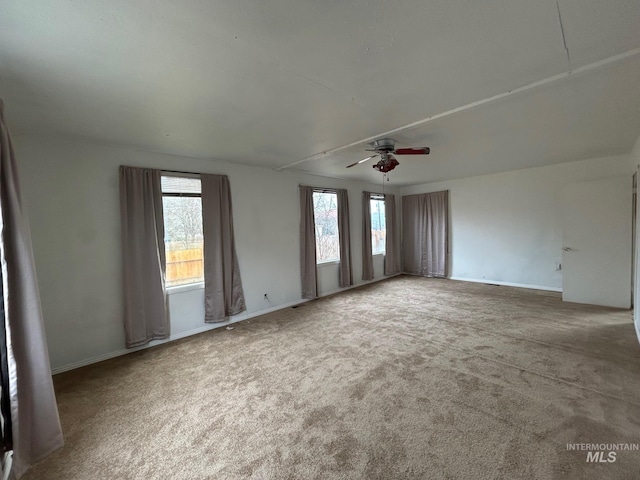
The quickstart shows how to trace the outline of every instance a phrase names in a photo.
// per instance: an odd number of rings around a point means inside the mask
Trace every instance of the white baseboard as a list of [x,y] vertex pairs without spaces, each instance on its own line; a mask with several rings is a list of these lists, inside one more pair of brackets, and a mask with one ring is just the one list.
[[374,283],[401,275],[401,273],[391,275],[371,280],[365,281],[361,283],[347,287],[344,287],[320,294],[318,298],[329,296],[334,294],[356,288],[361,287],[368,284]]
[[545,286],[537,285],[524,284],[518,283],[497,281],[484,279],[474,279],[458,277],[449,277],[450,280],[462,281],[476,283],[491,284],[521,288],[549,291],[558,292],[562,292],[562,288]]
[[134,352],[160,345],[176,340],[201,333],[218,328],[225,327],[231,324],[283,309],[309,301],[306,299],[302,299],[246,314],[240,314],[226,321],[209,324],[205,324],[198,328],[171,335],[168,339],[160,340],[154,340],[144,345],[137,347],[121,349],[79,361],[68,364],[52,369],[52,374],[56,374],[71,370]]
[[[205,324],[201,327],[172,335],[168,339],[162,340],[154,340],[145,345],[128,349],[124,348],[86,359],[61,366],[52,369],[52,374],[56,374],[79,368],[106,360],[163,344],[176,340],[233,324],[239,322],[297,305],[310,301],[309,299],[301,299],[295,301],[289,302],[255,312],[237,315],[227,321],[213,324]],[[393,276],[388,276],[354,285],[323,293],[319,298],[355,288],[368,284],[391,278]]]

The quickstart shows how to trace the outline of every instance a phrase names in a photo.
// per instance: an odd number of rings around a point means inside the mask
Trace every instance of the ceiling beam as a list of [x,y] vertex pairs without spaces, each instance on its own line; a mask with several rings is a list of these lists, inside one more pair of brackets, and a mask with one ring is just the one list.
[[511,96],[519,94],[542,87],[567,78],[601,68],[640,54],[640,48],[636,48],[613,56],[570,70],[561,73],[514,89],[443,112],[408,124],[394,129],[325,151],[318,153],[294,162],[274,169],[276,171],[280,171],[291,168],[306,162],[317,160],[341,151],[358,145],[370,143],[377,139],[391,136],[416,127],[424,125],[433,121],[475,108]]

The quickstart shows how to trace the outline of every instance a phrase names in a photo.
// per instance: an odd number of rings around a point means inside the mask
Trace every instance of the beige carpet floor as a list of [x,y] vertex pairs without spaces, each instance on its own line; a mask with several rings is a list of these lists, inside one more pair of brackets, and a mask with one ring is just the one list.
[[234,331],[221,329],[54,376],[66,446],[33,468],[25,479],[402,479],[640,479],[640,451],[619,451],[615,463],[587,463],[587,451],[567,451],[567,443],[640,443],[640,351],[629,311],[563,303],[557,293],[402,276],[236,324]]

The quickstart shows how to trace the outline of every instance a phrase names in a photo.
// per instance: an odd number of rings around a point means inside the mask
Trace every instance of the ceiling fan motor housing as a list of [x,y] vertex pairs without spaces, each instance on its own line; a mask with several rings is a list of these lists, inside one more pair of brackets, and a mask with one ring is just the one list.
[[388,138],[385,138],[374,141],[372,146],[375,151],[382,152],[393,152],[395,149],[395,140]]

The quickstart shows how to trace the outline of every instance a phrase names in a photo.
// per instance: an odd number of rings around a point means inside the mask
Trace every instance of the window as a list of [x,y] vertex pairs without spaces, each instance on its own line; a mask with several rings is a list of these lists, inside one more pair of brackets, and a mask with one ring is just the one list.
[[201,183],[199,178],[168,176],[162,176],[161,181],[163,200],[163,208],[165,235],[166,269],[166,287],[204,282],[204,275],[203,237],[202,216]]
[[314,191],[313,196],[315,224],[316,250],[317,263],[324,263],[340,260],[338,227],[337,214],[337,194],[334,192]]
[[385,203],[383,195],[372,195],[370,200],[371,222],[372,253],[373,255],[385,253],[386,238]]

